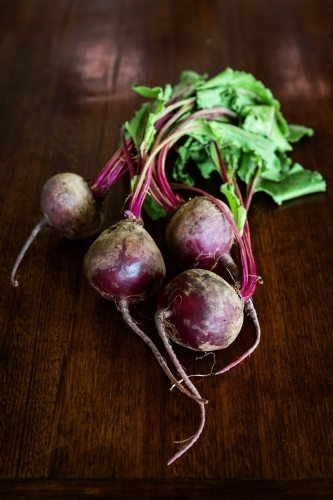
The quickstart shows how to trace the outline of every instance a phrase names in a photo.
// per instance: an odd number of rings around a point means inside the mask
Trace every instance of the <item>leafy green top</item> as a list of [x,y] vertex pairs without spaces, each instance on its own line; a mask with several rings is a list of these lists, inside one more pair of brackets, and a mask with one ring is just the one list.
[[[126,131],[132,138],[138,152],[144,157],[148,154],[153,146],[157,131],[164,118],[172,114],[173,104],[194,96],[192,111],[185,114],[172,125],[180,127],[184,121],[189,131],[176,144],[177,157],[173,172],[174,179],[185,184],[193,185],[194,181],[187,167],[189,159],[196,164],[204,178],[209,178],[213,171],[221,172],[221,160],[216,151],[217,146],[226,168],[227,177],[222,184],[221,191],[226,196],[238,227],[242,230],[246,217],[246,212],[232,186],[232,180],[238,178],[245,182],[251,194],[262,190],[270,195],[277,204],[307,194],[326,190],[326,185],[320,173],[306,170],[299,164],[292,165],[291,159],[286,155],[292,150],[292,145],[303,137],[313,135],[313,130],[307,127],[288,124],[280,111],[280,105],[269,90],[251,74],[228,69],[208,80],[206,75],[199,75],[192,71],[185,71],[181,74],[179,83],[174,88],[167,84],[164,90],[160,87],[151,88],[139,86],[133,87],[139,94],[154,100],[144,103],[131,121],[126,123]],[[165,214],[151,208],[150,212],[155,218]]]

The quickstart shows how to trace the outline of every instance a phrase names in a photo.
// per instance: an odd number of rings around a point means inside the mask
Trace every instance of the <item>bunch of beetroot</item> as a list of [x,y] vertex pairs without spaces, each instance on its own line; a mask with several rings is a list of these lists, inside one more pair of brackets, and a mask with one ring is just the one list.
[[[277,203],[306,194],[325,190],[325,183],[319,173],[306,170],[298,164],[293,165],[287,155],[292,143],[313,132],[309,128],[287,124],[280,111],[279,104],[265,87],[251,75],[228,69],[211,80],[190,71],[182,73],[179,85],[162,88],[135,87],[136,91],[150,99],[121,130],[121,146],[94,181],[89,182],[74,174],[59,174],[48,181],[42,189],[41,202],[43,217],[26,242],[13,268],[11,280],[16,287],[15,273],[25,253],[41,227],[52,227],[62,236],[72,239],[86,238],[98,232],[102,222],[102,203],[111,186],[126,172],[129,176],[131,195],[120,221],[101,233],[91,246],[84,259],[84,271],[91,285],[105,298],[116,303],[125,321],[148,345],[171,382],[199,404],[201,417],[198,430],[170,460],[169,465],[188,450],[199,437],[204,427],[206,403],[178,360],[170,340],[190,349],[206,353],[226,348],[235,340],[242,328],[245,312],[252,320],[257,335],[253,346],[235,361],[215,374],[220,374],[237,365],[256,349],[260,340],[260,327],[252,299],[259,279],[252,250],[249,223],[247,216],[254,192],[262,191],[270,194]],[[133,320],[129,309],[130,304],[142,302],[159,291],[155,324],[179,381],[155,345]],[[143,227],[142,209],[155,219],[166,216],[169,221],[166,234],[167,247],[183,271],[163,287],[166,271],[162,255],[152,238]],[[223,201],[195,186],[193,168],[198,168],[204,179],[216,172],[220,175]],[[165,171],[170,150],[174,156],[173,183]],[[225,268],[231,278],[227,281],[214,271]],[[189,193],[190,197],[183,198],[178,191]],[[237,255],[237,266],[231,252]]]

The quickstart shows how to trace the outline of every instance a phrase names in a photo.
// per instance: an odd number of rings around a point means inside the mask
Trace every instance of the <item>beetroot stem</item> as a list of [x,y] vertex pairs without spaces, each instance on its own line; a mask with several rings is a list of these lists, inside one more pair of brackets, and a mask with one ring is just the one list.
[[139,217],[141,214],[142,203],[143,203],[145,196],[148,191],[151,178],[152,174],[152,163],[155,157],[163,147],[171,141],[175,142],[181,137],[190,131],[195,130],[195,126],[193,126],[186,128],[175,131],[173,131],[169,137],[165,139],[159,144],[157,148],[152,151],[146,161],[142,169],[138,182],[136,186],[135,192],[130,203],[129,209],[135,216]]
[[[197,389],[190,380],[175,354],[167,336],[165,326],[165,319],[167,319],[168,313],[166,310],[159,309],[155,315],[155,323],[158,330],[160,336],[163,342],[169,356],[175,367],[185,383],[199,399],[201,397]],[[205,423],[205,408],[203,402],[197,401],[200,406],[200,411],[201,415],[199,427],[195,434],[189,439],[186,445],[182,448],[168,461],[167,465],[170,465],[174,462],[188,450],[197,441],[201,434],[203,430]]]
[[[260,326],[255,308],[251,299],[250,299],[245,302],[244,307],[245,311],[250,317],[253,323],[255,329],[256,337],[255,341],[251,348],[246,351],[235,361],[231,363],[221,370],[215,373],[216,376],[223,373],[238,365],[246,358],[254,352],[260,342],[261,332]],[[233,259],[230,255],[225,255],[220,259],[220,263],[228,270],[237,286],[239,282],[239,271],[236,264]]]
[[249,186],[247,191],[244,205],[247,211],[249,210],[250,205],[258,179],[260,175],[261,169],[259,166]]
[[255,343],[236,360],[225,367],[221,370],[214,374],[217,375],[224,373],[228,371],[242,362],[246,358],[252,354],[257,347],[260,341],[261,333],[260,325],[258,319],[257,314],[251,299],[249,299],[244,305],[245,312],[249,315],[253,323],[255,330],[256,334],[256,338]]
[[222,157],[221,152],[216,141],[213,141],[214,145],[219,161],[222,177],[223,181],[228,184],[230,184],[230,180],[228,174],[226,166]]
[[123,147],[123,149],[127,163],[130,176],[130,179],[133,179],[135,172],[129,149],[125,138],[125,129],[124,125],[122,125],[120,130],[120,134]]
[[15,275],[19,266],[27,251],[33,241],[39,232],[42,228],[48,225],[48,221],[47,221],[46,217],[43,217],[37,225],[35,226],[30,235],[26,241],[17,258],[13,267],[11,275],[11,282],[12,286],[17,287],[19,282],[15,279]]
[[128,302],[126,299],[120,299],[117,303],[119,309],[122,314],[123,318],[128,325],[134,332],[138,334],[141,339],[149,346],[156,358],[161,367],[172,383],[176,385],[180,390],[200,404],[204,404],[208,402],[208,401],[202,399],[200,395],[197,391],[190,392],[179,383],[170,370],[165,360],[160,353],[155,345],[152,341],[138,326],[134,321],[129,311]]

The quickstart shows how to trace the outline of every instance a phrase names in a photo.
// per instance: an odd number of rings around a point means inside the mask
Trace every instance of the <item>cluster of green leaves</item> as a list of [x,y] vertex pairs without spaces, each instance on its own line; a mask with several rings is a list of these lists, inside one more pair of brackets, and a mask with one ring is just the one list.
[[174,170],[176,178],[187,183],[194,182],[186,168],[186,164],[190,158],[196,163],[204,178],[208,178],[213,170],[221,171],[219,165],[212,153],[211,140],[214,137],[220,149],[230,177],[237,176],[249,186],[259,167],[260,171],[254,191],[264,191],[270,195],[277,204],[304,194],[325,190],[325,182],[319,173],[305,170],[299,164],[293,165],[287,154],[292,150],[292,144],[305,136],[313,136],[313,129],[298,125],[288,125],[281,112],[279,103],[264,85],[250,74],[228,68],[224,72],[205,82],[198,76],[196,88],[197,105],[199,109],[220,108],[227,108],[237,113],[237,123],[229,124],[210,120],[207,125],[213,132],[202,137],[200,128],[179,150],[179,157]]
[[126,122],[125,127],[128,134],[132,138],[137,150],[143,155],[148,152],[153,144],[156,133],[155,125],[165,110],[165,106],[173,92],[171,85],[167,84],[165,88],[157,87],[152,88],[136,85],[132,88],[142,96],[154,100],[143,103],[140,109],[136,112],[134,117],[130,122]]
[[[153,143],[155,134],[155,124],[165,111],[170,97],[182,99],[191,96],[196,98],[195,110],[209,110],[213,108],[223,108],[234,112],[236,119],[230,119],[225,116],[215,119],[195,118],[191,124],[191,129],[176,147],[178,155],[173,172],[174,179],[188,185],[193,185],[194,181],[188,168],[189,160],[196,164],[204,178],[209,178],[214,171],[221,173],[220,165],[215,146],[217,144],[227,169],[229,179],[238,177],[249,186],[256,177],[254,192],[263,191],[270,195],[277,204],[307,194],[326,190],[325,182],[319,173],[307,170],[298,164],[293,164],[288,154],[292,149],[292,143],[299,141],[303,136],[313,136],[313,130],[307,127],[288,124],[281,112],[279,103],[268,89],[251,74],[228,68],[212,79],[188,70],[181,74],[180,81],[173,89],[169,84],[164,88],[133,87],[137,92],[146,97],[153,98],[152,102],[144,103],[131,122],[126,124],[127,132],[131,135],[138,150],[147,152]],[[238,226],[241,230],[246,216],[231,185],[222,184],[221,190],[227,198]]]

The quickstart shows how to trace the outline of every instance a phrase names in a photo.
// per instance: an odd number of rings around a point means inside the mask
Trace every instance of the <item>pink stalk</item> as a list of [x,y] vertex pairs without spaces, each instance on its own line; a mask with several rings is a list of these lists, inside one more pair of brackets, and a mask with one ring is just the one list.
[[157,182],[157,180],[152,175],[150,189],[150,194],[152,197],[160,207],[164,209],[168,214],[171,214],[175,209],[178,205],[178,201],[176,205],[174,203],[170,203],[169,199],[168,198],[165,194],[164,186]]
[[216,108],[204,109],[196,111],[186,118],[183,122],[183,124],[185,124],[192,121],[200,118],[204,118],[208,120],[210,119],[214,119],[225,116],[229,116],[231,118],[237,118],[237,114],[234,113],[234,112],[227,108],[218,107]]
[[[173,111],[178,108],[190,105],[191,108],[194,103],[195,103],[196,99],[195,97],[191,98],[185,99],[181,101],[178,101],[170,105],[167,105],[165,109],[161,115],[159,119],[155,124],[155,127],[158,131],[164,125],[165,125],[167,120],[173,117],[172,111]],[[176,120],[172,120],[175,121],[179,118],[177,116]],[[169,128],[170,124],[169,124],[167,128]]]
[[152,151],[158,146],[167,130],[180,118],[183,114],[191,109],[193,104],[194,104],[195,98],[191,98],[193,99],[189,99],[179,102],[178,102],[168,108],[170,110],[175,109],[181,105],[181,109],[176,113],[172,115],[166,123],[161,127],[152,147]]
[[158,177],[158,181],[166,197],[170,203],[174,208],[178,207],[179,203],[179,199],[178,199],[170,188],[169,182],[167,180],[165,172],[165,165],[167,154],[171,146],[168,144],[162,149],[158,158],[156,173],[157,177]]
[[214,141],[214,144],[216,152],[218,156],[219,162],[220,165],[222,178],[225,183],[230,184],[230,182],[226,166],[222,157],[221,152],[216,141]]
[[105,184],[106,189],[110,189],[128,170],[125,160],[122,160],[122,161],[118,163],[112,171],[110,171],[106,179]]
[[171,141],[173,143],[177,141],[181,137],[191,131],[196,129],[196,125],[192,125],[194,126],[190,127],[179,129],[168,136],[168,138],[163,140],[151,153],[142,169],[136,189],[130,204],[129,209],[134,215],[138,217],[140,216],[142,204],[145,196],[148,191],[151,177],[152,173],[151,171],[152,167],[152,163],[154,159],[163,147]]
[[[228,371],[233,368],[239,364],[252,354],[258,346],[260,342],[261,332],[260,326],[255,308],[251,299],[248,299],[244,304],[244,308],[245,312],[251,319],[254,326],[256,336],[254,344],[247,350],[236,360],[214,374],[217,375],[222,374]],[[239,282],[239,272],[237,267],[235,263],[230,255],[226,255],[221,259],[221,263],[230,273],[236,284]]]
[[133,179],[135,172],[132,160],[130,155],[130,151],[128,147],[127,143],[125,139],[125,129],[124,125],[122,125],[120,130],[120,134],[123,147],[123,149],[127,164],[130,176],[130,179]]
[[[112,184],[118,180],[125,172],[125,170],[122,170],[125,165],[126,161],[125,152],[122,145],[114,154],[105,166],[96,177],[90,186],[90,189],[94,197],[97,198],[104,196],[105,192],[109,190]],[[133,148],[133,143],[132,139],[127,139],[125,142],[127,151],[129,151]]]
[[219,375],[225,373],[239,364],[252,354],[258,346],[260,342],[261,331],[256,311],[254,307],[251,298],[244,304],[245,311],[250,317],[254,325],[256,334],[256,338],[254,344],[246,351],[236,360],[217,372],[215,372],[215,375]]
[[[175,103],[166,109],[169,113],[171,109],[181,106],[183,107],[169,119],[161,128],[152,148],[150,155],[146,163],[141,172],[140,177],[130,204],[129,210],[136,216],[140,216],[141,208],[146,194],[149,188],[152,176],[151,172],[153,167],[152,160],[163,147],[168,145],[168,150],[181,137],[197,127],[192,123],[196,119],[202,118],[211,119],[226,115],[234,118],[236,115],[230,110],[226,108],[213,108],[209,110],[201,110],[194,112],[180,123],[167,138],[162,141],[163,136],[168,129],[189,109],[190,109],[195,101],[195,97]],[[171,195],[170,195],[174,202],[178,201]],[[188,123],[193,126],[187,128]],[[161,176],[163,179],[163,172]]]
[[260,167],[259,166],[251,182],[247,191],[246,197],[244,205],[247,211],[249,210],[250,204],[251,203],[255,188],[256,185],[261,171]]
[[191,89],[192,85],[190,84],[188,84],[181,90],[173,94],[167,104],[168,105],[170,105],[172,103],[181,96],[187,93]]
[[[246,220],[244,225],[243,232],[243,240],[246,251],[247,258],[249,267],[249,272],[247,284],[242,291],[242,296],[245,303],[254,293],[256,288],[257,281],[256,272],[256,266],[252,251],[250,236],[250,231],[249,227],[248,220]],[[227,170],[222,156],[219,148],[216,142],[214,142],[215,148],[218,155],[221,172],[222,179],[229,184],[231,182],[228,176]],[[233,177],[232,181],[234,186],[235,192],[242,206],[245,207],[242,195],[235,177]],[[251,194],[248,202],[249,204],[252,196]]]
[[[220,116],[225,116],[236,117],[235,113],[226,108],[214,108],[207,110],[201,110],[194,112],[180,123],[166,139],[161,140],[164,134],[177,119],[186,112],[188,107],[190,109],[195,101],[195,97],[175,103],[167,108],[165,112],[169,112],[177,107],[182,106],[178,113],[172,116],[161,128],[153,146],[149,156],[141,172],[140,177],[133,196],[130,203],[129,210],[136,216],[140,216],[142,204],[149,189],[152,176],[152,170],[153,166],[152,161],[161,149],[168,144],[170,148],[181,137],[196,128],[195,119],[203,118],[210,119],[216,118]],[[191,124],[190,128],[185,126]]]
[[[246,290],[244,290],[244,300],[251,298],[255,291],[257,282],[256,270],[256,266],[252,250],[250,234],[250,230],[248,220],[246,220],[244,225],[243,232],[243,239],[246,249],[247,256],[249,261],[249,279],[248,286]],[[245,207],[244,201],[237,182],[236,178],[234,176],[233,182],[237,196],[241,204]]]

